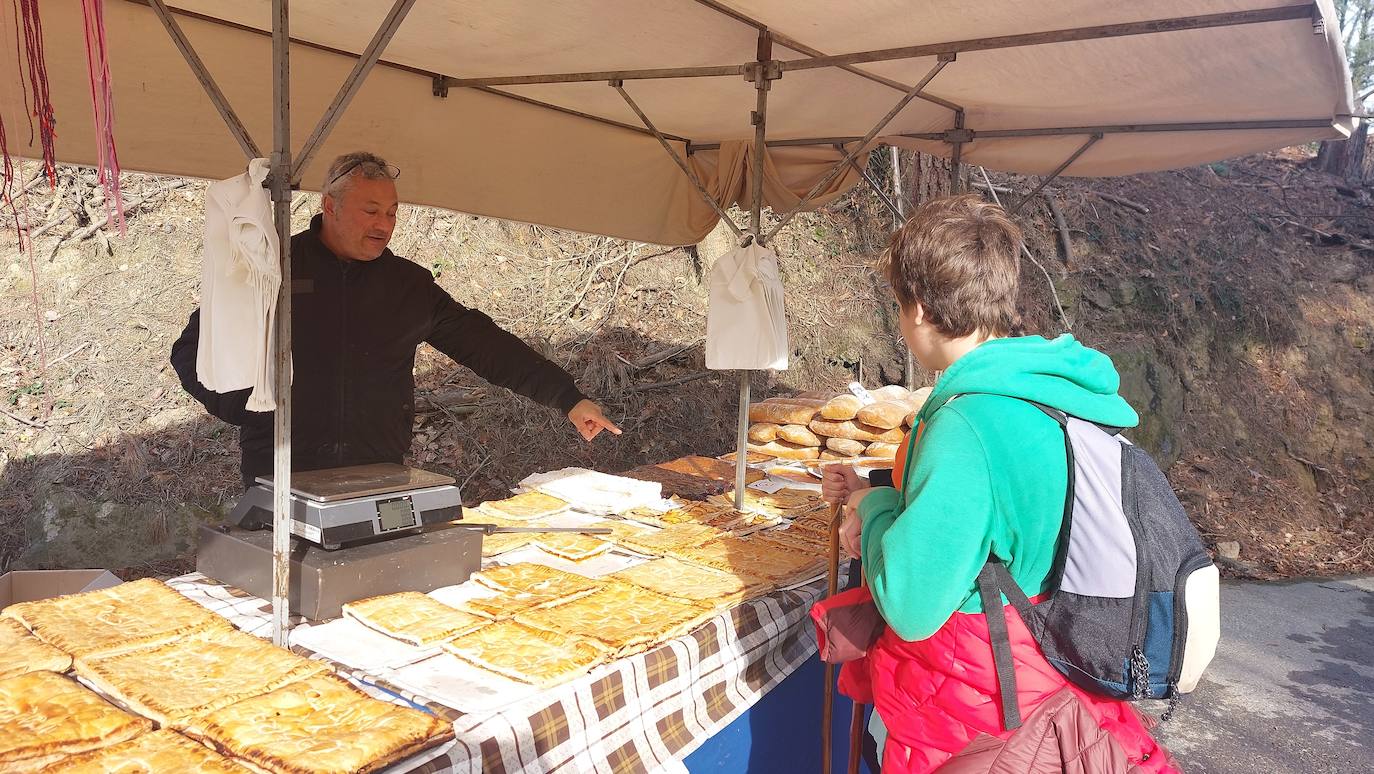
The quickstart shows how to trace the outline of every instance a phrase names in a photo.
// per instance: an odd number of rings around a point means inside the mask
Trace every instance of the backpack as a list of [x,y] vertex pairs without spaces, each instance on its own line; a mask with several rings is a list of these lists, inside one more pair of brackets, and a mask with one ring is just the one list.
[[1105,428],[1039,404],[1033,404],[1057,422],[1064,433],[1068,467],[1068,483],[1061,535],[1046,600],[1032,605],[1002,562],[991,556],[979,575],[978,586],[991,638],[1006,730],[1020,727],[1015,680],[1001,594],[1015,607],[1047,659],[1074,684],[1091,693],[1129,701],[1151,698],[1170,698],[1169,717],[1178,698],[1192,691],[1215,653],[1220,633],[1218,571],[1162,471],[1147,453],[1121,436],[1117,428]]

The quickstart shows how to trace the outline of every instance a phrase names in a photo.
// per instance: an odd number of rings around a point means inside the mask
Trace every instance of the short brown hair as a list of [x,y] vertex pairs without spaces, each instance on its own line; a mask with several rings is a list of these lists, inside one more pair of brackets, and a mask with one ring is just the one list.
[[1020,327],[1017,303],[1022,232],[1001,207],[986,201],[976,193],[938,198],[921,205],[892,237],[880,265],[899,303],[905,308],[919,303],[938,332],[950,337],[966,336],[980,330],[993,335],[1007,335]]

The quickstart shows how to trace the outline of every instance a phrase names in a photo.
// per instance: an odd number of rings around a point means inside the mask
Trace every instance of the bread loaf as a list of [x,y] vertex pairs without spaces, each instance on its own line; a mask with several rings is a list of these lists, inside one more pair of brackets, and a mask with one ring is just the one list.
[[766,454],[781,459],[797,459],[802,460],[819,458],[819,447],[809,446],[801,446],[783,441],[774,441],[764,444],[749,444],[749,450]]
[[895,458],[899,447],[899,443],[872,443],[867,448],[865,452],[865,456],[879,458]]
[[910,411],[903,420],[903,427],[908,428],[914,427],[917,416],[919,412],[919,409],[915,409]]
[[818,447],[824,445],[824,439],[819,437],[804,424],[789,424],[780,426],[777,431],[777,438],[792,443],[802,446],[813,446]]
[[812,406],[819,407],[824,405],[829,399],[829,397],[808,397],[804,395],[797,396],[786,396],[769,398],[759,402],[761,404],[778,404]]
[[766,443],[777,439],[780,425],[774,423],[760,422],[750,426],[748,430],[748,440],[755,443]]
[[899,385],[889,385],[870,391],[871,396],[875,402],[890,401],[901,401],[906,399],[910,393],[907,389]]
[[826,438],[825,445],[828,450],[846,458],[860,455],[864,452],[867,446],[864,442],[843,438],[833,438]]
[[823,401],[812,401],[813,405],[800,405],[792,403],[767,401],[749,406],[749,421],[754,422],[765,422],[779,424],[806,424],[816,416]]
[[862,400],[850,394],[843,394],[833,398],[822,407],[820,412],[821,418],[840,421],[854,419],[858,412],[863,406]]
[[910,408],[905,402],[893,401],[881,401],[863,407],[857,413],[855,419],[860,422],[884,429],[891,429],[900,427]]
[[852,460],[852,456],[839,453],[831,449],[827,448],[821,450],[819,459],[825,461],[839,461]]
[[839,421],[820,419],[814,419],[809,424],[810,429],[819,435],[829,438],[841,438],[859,441],[895,443],[900,442],[904,434],[899,428],[885,429],[862,423],[855,420]]

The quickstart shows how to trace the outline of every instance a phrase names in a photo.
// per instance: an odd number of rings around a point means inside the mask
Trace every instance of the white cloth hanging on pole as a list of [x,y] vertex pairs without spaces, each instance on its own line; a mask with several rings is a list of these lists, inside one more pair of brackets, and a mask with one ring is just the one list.
[[737,248],[720,257],[711,269],[707,323],[706,367],[715,370],[786,370],[789,352],[783,290],[775,252],[752,241],[748,246]]
[[197,373],[202,384],[218,393],[253,388],[246,407],[254,412],[275,410],[273,348],[276,303],[281,282],[278,236],[275,229],[271,197],[263,182],[271,169],[268,159],[252,159],[245,174],[211,184],[207,189],[204,234],[201,296],[201,313]]

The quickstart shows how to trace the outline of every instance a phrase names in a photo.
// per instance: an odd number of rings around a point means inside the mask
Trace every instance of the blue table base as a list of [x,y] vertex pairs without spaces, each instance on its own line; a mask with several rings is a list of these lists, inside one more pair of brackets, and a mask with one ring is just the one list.
[[[686,758],[684,762],[691,774],[714,774],[724,772],[732,774],[807,774],[820,771],[824,664],[814,656],[742,715]],[[847,766],[849,728],[853,705],[851,701],[837,693],[832,723],[833,755],[832,772],[843,774]],[[868,774],[868,768],[861,765],[861,771]]]

